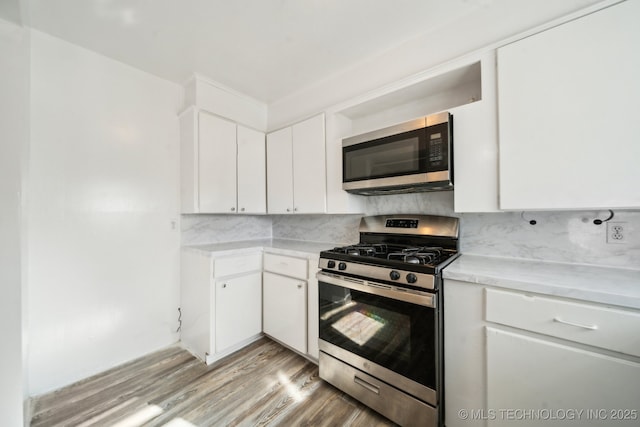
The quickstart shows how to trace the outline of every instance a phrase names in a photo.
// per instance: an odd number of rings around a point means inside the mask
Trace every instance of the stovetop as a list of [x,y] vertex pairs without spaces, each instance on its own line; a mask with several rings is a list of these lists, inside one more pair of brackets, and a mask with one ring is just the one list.
[[455,255],[457,251],[450,249],[446,249],[440,246],[422,246],[391,244],[378,244],[360,243],[352,245],[337,247],[324,253],[335,255],[347,255],[341,259],[367,261],[365,258],[373,258],[368,261],[375,263],[379,260],[394,262],[394,265],[404,264],[423,265],[434,267],[441,264],[449,258]]
[[[356,244],[320,252],[320,268],[326,269],[345,274],[355,274],[362,277],[369,277],[389,280],[389,276],[395,281],[394,276],[405,277],[407,273],[419,273],[430,276],[437,275],[447,265],[457,257],[457,251],[448,249],[427,247],[418,248],[414,247],[400,247],[396,245],[384,248],[385,245],[380,245],[373,248],[366,244]],[[354,270],[355,265],[361,266]]]
[[366,279],[378,280],[429,289],[436,289],[441,270],[458,256],[458,218],[424,215],[403,215],[385,216],[362,217],[360,228],[360,242],[320,252],[320,268],[333,273]]

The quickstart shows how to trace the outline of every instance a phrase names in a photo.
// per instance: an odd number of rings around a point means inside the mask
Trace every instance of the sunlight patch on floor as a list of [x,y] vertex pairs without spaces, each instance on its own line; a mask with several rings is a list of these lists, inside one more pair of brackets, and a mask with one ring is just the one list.
[[197,426],[187,421],[182,418],[175,418],[163,426],[166,427],[197,427]]
[[303,401],[305,397],[281,370],[277,374],[280,383],[284,385],[288,393],[295,402],[299,402]]
[[138,427],[149,421],[154,418],[163,413],[163,409],[159,406],[155,405],[149,405],[137,411],[133,414],[122,420],[112,425],[112,427]]

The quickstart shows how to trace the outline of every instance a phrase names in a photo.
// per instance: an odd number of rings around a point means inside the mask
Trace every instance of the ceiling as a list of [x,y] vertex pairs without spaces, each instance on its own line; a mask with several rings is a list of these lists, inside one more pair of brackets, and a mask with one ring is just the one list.
[[172,81],[182,84],[194,73],[198,73],[235,90],[267,103],[274,102],[326,78],[343,72],[363,62],[429,33],[437,40],[438,30],[464,24],[458,31],[480,31],[484,28],[504,25],[510,31],[517,27],[521,31],[597,2],[596,0],[271,0],[21,0],[27,4],[28,24],[32,27]]

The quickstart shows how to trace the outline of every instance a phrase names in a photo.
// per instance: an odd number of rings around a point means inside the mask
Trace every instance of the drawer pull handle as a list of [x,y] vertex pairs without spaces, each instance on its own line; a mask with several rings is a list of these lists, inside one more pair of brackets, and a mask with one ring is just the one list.
[[357,376],[354,376],[354,382],[359,385],[372,392],[376,394],[379,394],[379,387],[376,386],[362,379]]
[[562,319],[558,317],[556,317],[552,320],[555,322],[573,326],[585,329],[592,330],[597,330],[599,326],[595,325],[588,325],[567,321]]

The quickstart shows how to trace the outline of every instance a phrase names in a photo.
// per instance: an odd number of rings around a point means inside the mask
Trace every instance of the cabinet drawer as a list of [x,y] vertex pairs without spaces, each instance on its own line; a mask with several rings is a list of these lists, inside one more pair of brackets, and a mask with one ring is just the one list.
[[308,261],[305,259],[267,253],[264,253],[264,270],[288,276],[306,280],[308,275]]
[[250,253],[232,256],[216,258],[213,260],[213,277],[220,277],[254,271],[262,269],[262,256],[261,252],[253,252]]
[[544,297],[490,289],[486,289],[486,320],[497,323],[572,341],[640,357],[640,339],[637,333],[640,328],[640,312],[615,309],[591,304],[570,302]]

